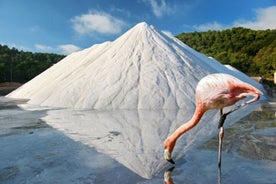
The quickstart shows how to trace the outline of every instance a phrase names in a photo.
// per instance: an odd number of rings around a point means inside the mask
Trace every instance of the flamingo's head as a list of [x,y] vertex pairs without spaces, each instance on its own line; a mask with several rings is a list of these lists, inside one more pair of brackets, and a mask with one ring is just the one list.
[[164,143],[164,158],[168,161],[173,164],[174,164],[176,163],[172,160],[171,155],[175,145],[175,141],[171,141],[171,139],[167,138]]
[[175,163],[171,157],[171,152],[167,149],[165,149],[164,152],[164,158],[169,162],[173,164],[175,164]]

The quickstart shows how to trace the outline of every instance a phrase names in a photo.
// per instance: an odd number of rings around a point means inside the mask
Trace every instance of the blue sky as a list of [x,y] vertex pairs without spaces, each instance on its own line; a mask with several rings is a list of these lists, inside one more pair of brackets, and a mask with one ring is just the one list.
[[26,51],[65,54],[84,49],[98,43],[114,40],[139,22],[146,22],[163,31],[167,31],[175,35],[184,32],[215,30],[220,30],[240,26],[257,30],[266,29],[276,29],[276,0],[0,0],[0,44]]

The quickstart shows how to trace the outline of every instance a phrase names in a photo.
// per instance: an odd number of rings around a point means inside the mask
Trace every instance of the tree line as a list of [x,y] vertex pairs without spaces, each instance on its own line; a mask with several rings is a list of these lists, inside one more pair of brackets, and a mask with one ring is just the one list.
[[[195,32],[189,33],[182,33],[176,36],[179,39],[196,50],[214,58],[221,62],[223,64],[229,64],[250,76],[261,76],[265,78],[272,78],[274,73],[276,70],[276,30],[254,30],[239,27],[220,31]],[[20,51],[15,48],[10,48],[5,45],[0,45],[0,82],[17,82],[24,83],[30,80],[65,57],[64,55],[53,54],[49,53],[36,53]]]
[[15,82],[24,83],[30,80],[66,56],[56,54],[46,53],[36,53],[20,51],[15,48],[9,48],[8,46],[4,45],[0,45],[0,82]]
[[196,50],[214,58],[219,61],[223,64],[227,64],[231,65],[250,76],[260,76],[266,78],[272,78],[274,73],[276,70],[276,30],[252,30],[240,27],[219,31],[196,32],[188,33],[182,33],[176,36],[179,39],[188,45]]

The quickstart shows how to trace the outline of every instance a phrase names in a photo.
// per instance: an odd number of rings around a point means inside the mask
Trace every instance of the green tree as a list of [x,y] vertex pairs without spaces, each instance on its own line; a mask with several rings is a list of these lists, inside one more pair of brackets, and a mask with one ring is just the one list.
[[245,73],[249,75],[261,75],[266,77],[270,77],[275,71],[275,44],[271,43],[276,40],[276,30],[252,30],[240,27],[236,27],[238,28],[234,28],[221,31],[215,31],[186,33],[182,33],[176,36],[179,39],[188,45],[196,50],[214,58],[219,61],[223,64],[229,64],[235,67]]
[[24,83],[31,79],[45,70],[63,58],[65,56],[54,54],[40,53],[36,53],[19,51],[15,48],[10,49],[9,47],[4,45],[0,45],[0,82],[7,82],[12,81]]
[[[253,61],[255,65],[255,72],[259,73],[258,74],[267,78],[272,78],[276,69],[276,40],[273,40],[275,41],[271,44],[267,46],[260,49],[256,56],[254,57]],[[254,70],[253,68],[252,70]]]

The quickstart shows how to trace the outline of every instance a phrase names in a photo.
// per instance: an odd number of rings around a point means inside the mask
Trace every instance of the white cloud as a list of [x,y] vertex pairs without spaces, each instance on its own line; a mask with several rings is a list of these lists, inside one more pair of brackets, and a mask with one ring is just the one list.
[[162,30],[163,33],[169,36],[174,37],[174,36],[171,32],[166,30]]
[[43,51],[45,52],[46,50],[46,52],[52,50],[52,47],[40,44],[35,44],[35,48],[38,50]]
[[227,26],[220,24],[216,22],[212,22],[214,23],[207,23],[199,25],[195,25],[194,28],[199,31],[203,31],[214,30],[221,30],[226,28]]
[[257,30],[272,29],[276,29],[276,6],[272,6],[267,8],[262,8],[255,10],[256,14],[256,19],[252,21],[244,20],[238,20],[233,23],[233,26],[236,27],[244,27]]
[[81,48],[75,45],[71,44],[63,44],[65,45],[60,45],[59,44],[58,49],[62,54],[67,55],[77,51],[81,50]]
[[161,0],[160,4],[159,2],[158,4],[157,0],[143,0],[144,3],[149,3],[155,16],[160,17],[161,17],[165,14],[169,14],[171,12],[172,12],[171,6],[170,8],[165,1],[166,0]]
[[25,45],[19,45],[12,43],[8,43],[0,42],[0,45],[4,46],[5,45],[9,47],[11,49],[12,48],[16,48],[18,50],[29,51],[33,50],[32,49]]
[[35,49],[40,52],[44,52],[49,53],[49,52],[58,53],[66,55],[70,54],[77,51],[81,50],[81,48],[75,45],[71,44],[66,44],[60,45],[53,47],[40,44],[35,44]]
[[41,31],[41,27],[37,25],[31,27],[28,29],[32,32],[37,32]]
[[270,6],[272,7],[262,8],[255,10],[256,14],[256,16],[255,20],[252,21],[248,20],[242,20],[242,19],[234,21],[232,24],[233,25],[224,25],[217,22],[201,24],[202,25],[195,25],[194,28],[199,31],[218,30],[220,30],[232,27],[244,27],[256,30],[275,29],[276,29],[276,6]]
[[125,22],[110,15],[106,13],[102,12],[89,12],[89,13],[74,17],[71,21],[72,21],[74,30],[79,33],[82,34],[92,34],[96,32],[96,33],[109,34],[116,34],[121,32],[123,27],[125,24]]

